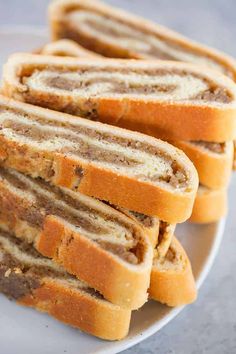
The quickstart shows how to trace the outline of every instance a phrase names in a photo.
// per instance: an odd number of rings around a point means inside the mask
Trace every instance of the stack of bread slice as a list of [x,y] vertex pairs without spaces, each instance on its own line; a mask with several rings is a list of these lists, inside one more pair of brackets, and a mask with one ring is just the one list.
[[[196,222],[213,222],[225,215],[227,207],[226,195],[232,169],[233,159],[233,140],[236,130],[236,89],[233,81],[221,74],[215,75],[214,71],[206,70],[190,64],[176,62],[160,61],[78,58],[58,57],[30,54],[16,54],[10,57],[5,67],[3,91],[5,95],[29,103],[87,118],[138,131],[166,140],[184,151],[194,163],[198,171],[200,182],[203,187],[199,189],[193,211],[192,220]],[[216,207],[216,194],[220,205],[221,209]],[[154,213],[150,209],[148,213]]]
[[[229,183],[232,166],[236,167],[236,156],[232,157],[236,146],[233,142],[235,135],[235,121],[232,114],[230,120],[228,108],[234,106],[231,94],[227,97],[228,85],[221,75],[228,76],[231,80],[236,81],[236,60],[220,52],[194,42],[164,27],[97,1],[91,0],[85,2],[80,0],[60,0],[49,7],[49,14],[52,37],[54,41],[42,50],[43,54],[73,56],[82,56],[77,51],[89,50],[90,59],[91,54],[115,58],[150,60],[158,59],[164,62],[157,67],[159,71],[157,80],[150,80],[142,64],[143,75],[134,79],[131,75],[124,77],[126,84],[126,92],[133,96],[134,102],[127,104],[124,94],[122,104],[119,96],[116,101],[110,108],[109,91],[104,91],[104,99],[98,103],[99,107],[93,114],[94,118],[105,122],[140,131],[147,134],[170,141],[184,151],[194,163],[198,171],[201,185],[198,193],[191,220],[197,222],[214,222],[227,213],[227,187]],[[141,102],[141,93],[148,93],[141,88],[148,85],[149,102]],[[172,61],[187,62],[198,65],[198,71],[188,65],[176,64]],[[138,100],[134,96],[134,85],[139,86],[136,92],[140,95]],[[158,83],[160,89],[158,93],[152,91]],[[65,47],[64,53],[57,49]],[[177,77],[181,70],[184,74]],[[163,78],[163,69],[167,76]],[[53,107],[59,110],[63,107]],[[168,73],[172,76],[170,80]]]
[[196,288],[190,263],[185,252],[173,235],[176,223],[185,221],[191,214],[198,185],[198,177],[195,167],[184,153],[168,143],[149,136],[77,117],[24,103],[0,96],[0,204],[1,252],[0,275],[0,291],[21,303],[45,311],[62,321],[99,337],[111,340],[124,338],[128,331],[131,311],[142,307],[149,297],[172,307],[193,302],[196,297]]
[[[233,141],[236,137],[236,86],[229,76],[233,76],[231,61],[196,45],[192,46],[171,32],[95,1],[59,0],[51,3],[49,11],[52,34],[55,41],[38,50],[37,54],[17,53],[10,57],[4,67],[0,103],[0,291],[22,304],[48,313],[59,320],[104,339],[117,340],[127,336],[132,311],[141,308],[149,298],[170,306],[179,306],[193,302],[196,297],[196,288],[190,262],[182,246],[174,235],[175,225],[189,219],[196,222],[210,222],[218,220],[225,214],[227,206],[226,193],[231,174],[233,158]],[[198,64],[210,64],[211,69]],[[215,68],[222,72],[216,75]]]

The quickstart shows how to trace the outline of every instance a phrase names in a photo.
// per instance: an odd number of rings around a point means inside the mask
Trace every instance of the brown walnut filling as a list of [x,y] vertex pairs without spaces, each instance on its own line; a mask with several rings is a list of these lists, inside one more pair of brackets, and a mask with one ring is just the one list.
[[[25,221],[30,225],[37,228],[42,228],[47,215],[55,215],[65,220],[69,223],[78,228],[78,233],[82,229],[97,236],[112,235],[112,230],[106,227],[106,221],[111,221],[124,228],[131,233],[134,238],[134,248],[130,249],[125,245],[114,244],[111,242],[99,240],[97,237],[96,242],[105,249],[110,251],[129,263],[138,264],[142,259],[142,252],[140,252],[142,245],[139,245],[136,233],[132,226],[112,214],[110,215],[97,210],[92,210],[90,206],[73,198],[68,194],[58,187],[51,186],[42,180],[38,179],[36,180],[28,177],[23,180],[10,173],[6,170],[2,168],[0,171],[0,198],[2,207],[2,213],[11,210],[8,220],[13,229],[17,219]],[[30,193],[35,198],[33,202],[28,201],[24,199],[24,195],[20,197],[9,190],[9,186],[4,187],[4,180],[16,188]],[[63,204],[59,206],[58,201],[62,201],[67,205],[73,208],[93,215],[93,220],[82,216],[77,215],[64,209]],[[97,217],[104,219],[104,226],[96,222]],[[43,191],[51,192],[51,196],[44,196]],[[26,181],[33,182],[33,187]],[[2,178],[3,183],[1,183]]]
[[[42,257],[34,248],[27,243],[16,238],[8,233],[1,231],[0,236],[0,254],[1,258],[0,267],[0,291],[10,298],[17,300],[22,298],[27,295],[32,294],[34,290],[42,286],[44,277],[66,282],[67,286],[79,289],[89,294],[98,298],[103,299],[102,295],[93,289],[88,287],[84,284],[80,283],[75,277],[67,273],[60,267],[55,266],[51,261],[47,259],[47,265],[42,264],[46,258]],[[10,245],[7,249],[2,239],[9,240]],[[25,255],[30,256],[31,260],[25,261]],[[34,262],[35,258],[39,264],[35,265]],[[39,265],[41,261],[42,265]]]
[[[196,49],[187,46],[169,36],[162,33],[158,33],[158,29],[155,31],[144,26],[135,21],[131,21],[119,18],[114,15],[108,10],[108,15],[98,10],[80,6],[77,8],[73,8],[68,11],[64,19],[63,24],[58,29],[60,38],[69,38],[75,40],[86,48],[109,57],[132,58],[141,58],[145,59],[152,58],[156,58],[166,60],[184,61],[182,54],[187,54],[188,60],[186,57],[185,61],[203,62],[207,62],[229,77],[234,78],[235,74],[230,67],[216,59]],[[126,39],[130,40],[128,48],[122,44],[122,39],[125,43]],[[87,16],[80,19],[81,10]],[[87,26],[87,30],[83,30],[83,23]],[[140,44],[137,46],[134,44],[136,40]],[[118,46],[118,50],[113,48]],[[108,37],[104,39],[103,35]]]
[[[36,75],[42,86],[58,90],[73,92],[77,90],[81,95],[88,94],[92,103],[94,98],[109,94],[118,94],[123,95],[127,94],[144,95],[151,95],[154,99],[156,94],[169,94],[174,93],[178,86],[173,79],[173,83],[151,83],[147,85],[138,81],[131,81],[130,74],[146,77],[150,77],[150,81],[155,78],[175,75],[180,78],[192,77],[193,79],[200,80],[207,85],[207,89],[203,90],[196,94],[190,96],[183,100],[197,100],[211,102],[230,103],[233,99],[229,91],[224,87],[216,86],[214,82],[196,73],[180,69],[154,68],[143,69],[118,67],[111,68],[107,65],[106,67],[97,67],[91,64],[93,66],[68,70],[58,67],[49,70],[45,69],[46,76],[38,76],[44,73],[44,69],[35,69],[26,76],[21,76],[21,81],[29,90],[31,87],[30,77]],[[90,92],[91,87],[95,84],[98,85],[103,85],[102,89]],[[126,75],[126,79],[122,80],[111,75],[120,74]],[[73,74],[75,78],[68,78],[64,74]],[[104,77],[101,77],[101,73],[104,73]],[[87,76],[92,74],[92,77]],[[110,77],[107,75],[110,73]],[[179,99],[177,95],[176,99]]]

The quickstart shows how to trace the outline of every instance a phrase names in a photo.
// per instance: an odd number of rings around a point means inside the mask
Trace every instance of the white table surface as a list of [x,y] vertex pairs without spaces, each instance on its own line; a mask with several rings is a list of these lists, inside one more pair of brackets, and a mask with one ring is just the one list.
[[[143,342],[124,352],[126,354],[137,353],[160,354],[231,354],[236,353],[236,233],[236,177],[234,177],[231,184],[229,196],[230,202],[230,208],[223,242],[218,256],[207,280],[201,289],[198,299],[195,304],[189,306],[175,319],[159,332]],[[142,15],[179,31],[186,35],[227,52],[236,57],[236,0],[118,0],[107,0],[107,2],[127,9],[134,13]],[[0,0],[0,25],[29,25],[46,26],[46,8],[49,1],[45,0]]]

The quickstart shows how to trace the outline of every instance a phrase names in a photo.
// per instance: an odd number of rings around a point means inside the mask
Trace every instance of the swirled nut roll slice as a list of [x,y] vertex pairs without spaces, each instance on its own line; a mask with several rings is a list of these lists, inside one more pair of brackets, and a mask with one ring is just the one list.
[[39,55],[40,54],[46,55],[61,56],[82,57],[100,57],[101,59],[101,56],[93,52],[86,49],[75,42],[71,40],[67,39],[62,39],[57,41],[51,42],[47,44],[39,50],[37,51]]
[[77,58],[45,56],[30,54],[18,54],[11,56],[4,67],[3,80],[3,93],[13,98],[44,107],[77,115],[149,134],[165,140],[200,140],[220,142],[231,140],[236,137],[236,84],[227,77],[201,67],[179,62],[107,59]]
[[228,201],[227,190],[226,188],[216,189],[210,189],[204,186],[200,185],[198,191],[194,204],[192,214],[189,220],[196,223],[210,223],[215,222],[219,220],[227,214],[228,208]]
[[176,237],[173,237],[169,248],[165,256],[166,257],[154,256],[151,278],[149,293],[150,297],[155,300],[172,307],[179,306],[191,303],[197,298],[197,292],[195,282],[192,271],[191,264],[185,251]]
[[2,96],[0,100],[0,163],[6,167],[10,167],[35,177],[41,177],[55,185],[63,186],[128,209],[148,215],[153,215],[171,223],[181,222],[190,217],[198,185],[198,177],[194,166],[184,153],[166,142],[151,137],[83,119],[7,99]]
[[5,231],[0,230],[0,292],[12,299],[16,300],[18,304],[32,307],[40,311],[45,312],[64,323],[80,329],[92,335],[109,340],[116,340],[121,339],[127,335],[129,327],[131,312],[107,301],[97,292],[86,284],[65,272],[62,267],[58,266],[50,260],[41,256],[32,246],[25,242],[14,237]]
[[214,189],[219,189],[228,186],[230,180],[232,169],[233,160],[234,148],[233,142],[216,143],[212,142],[198,141],[171,141],[171,143],[179,148],[186,153],[186,154],[194,164],[198,172],[200,183],[205,186]]
[[91,50],[109,57],[148,59],[156,59],[180,61],[206,65],[227,75],[236,80],[236,62],[232,57],[228,56],[221,52],[195,42],[163,26],[158,25],[150,21],[105,4],[99,1],[87,0],[86,2],[82,0],[60,0],[50,4],[49,9],[49,15],[51,27],[51,33],[54,40],[64,38],[73,39],[83,46]]
[[47,182],[26,176],[14,170],[1,168],[0,173],[0,199],[2,219],[5,219],[9,229],[13,231],[17,237],[21,237],[26,241],[33,244],[39,252],[59,263],[70,273],[79,277],[101,293],[105,298],[118,305],[132,309],[140,307],[147,299],[147,290],[149,285],[153,254],[151,244],[141,227],[123,214],[97,200],[63,188],[50,186]]

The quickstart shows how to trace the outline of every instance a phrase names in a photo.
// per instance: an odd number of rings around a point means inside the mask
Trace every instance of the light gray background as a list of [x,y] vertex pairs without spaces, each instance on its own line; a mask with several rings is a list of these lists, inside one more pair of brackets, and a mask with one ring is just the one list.
[[[236,353],[236,299],[235,295],[236,287],[236,207],[234,207],[236,196],[236,179],[235,177],[229,192],[231,206],[221,249],[210,274],[200,291],[198,299],[196,303],[186,308],[178,317],[159,332],[140,344],[124,352],[126,354],[136,353],[187,354],[231,354]],[[236,0],[198,0],[194,1],[188,0],[107,0],[108,3],[123,7],[134,13],[145,16],[159,23],[166,25],[202,42],[227,52],[236,57]],[[46,26],[46,8],[49,1],[45,0],[0,0],[0,25],[6,25],[17,24]]]

